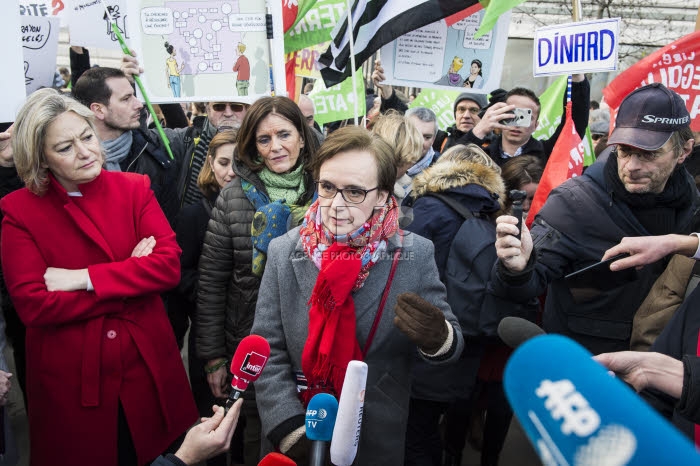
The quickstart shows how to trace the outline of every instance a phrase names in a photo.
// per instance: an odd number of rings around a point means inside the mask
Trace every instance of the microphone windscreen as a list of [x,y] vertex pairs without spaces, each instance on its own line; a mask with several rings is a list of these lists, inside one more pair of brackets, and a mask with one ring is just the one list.
[[499,324],[497,330],[498,335],[505,344],[514,349],[518,347],[526,341],[536,336],[545,334],[544,330],[535,324],[523,318],[509,316],[502,319]]
[[533,338],[521,345],[509,359],[504,372],[504,389],[514,412],[544,464],[597,465],[607,464],[639,466],[667,464],[681,465],[700,464],[700,457],[689,440],[671,425],[622,382],[608,373],[607,369],[592,359],[592,354],[571,339],[560,335],[544,335]]
[[266,455],[258,464],[258,466],[296,466],[296,462],[284,455],[276,452],[273,452]]
[[258,335],[249,335],[240,342],[232,359],[230,368],[233,378],[231,385],[234,389],[241,391],[245,390],[250,382],[254,382],[260,375],[270,355],[270,346],[266,339]]
[[306,434],[307,438],[313,441],[318,441],[329,442],[331,441],[338,411],[338,402],[334,396],[324,393],[317,393],[309,402],[306,412]]
[[348,364],[340,398],[337,417],[333,431],[330,449],[331,462],[337,466],[350,466],[353,462],[357,453],[359,442],[363,411],[364,399],[368,369],[367,364],[363,362],[353,360]]

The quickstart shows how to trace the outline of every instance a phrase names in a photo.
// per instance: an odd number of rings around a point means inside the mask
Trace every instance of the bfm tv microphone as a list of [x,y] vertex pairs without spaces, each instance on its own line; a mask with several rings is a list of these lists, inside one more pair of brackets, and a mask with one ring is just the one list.
[[307,407],[305,420],[306,424],[305,429],[307,438],[312,441],[310,466],[325,466],[326,452],[327,443],[331,441],[338,411],[338,402],[334,396],[324,393],[319,393],[312,397]]
[[350,466],[353,462],[357,453],[363,414],[363,409],[368,367],[364,362],[353,360],[348,365],[340,397],[337,418],[333,431],[330,449],[331,461],[335,466]]
[[297,466],[296,462],[284,455],[276,452],[273,452],[266,455],[258,464],[258,466]]
[[502,319],[499,324],[497,330],[498,335],[505,344],[514,349],[518,348],[524,342],[534,337],[545,334],[544,330],[535,324],[523,318],[509,316]]
[[225,406],[226,413],[234,403],[247,388],[250,383],[255,381],[260,375],[270,355],[270,346],[266,339],[258,335],[249,335],[240,342],[232,359],[230,367],[230,371],[233,376],[231,383],[231,391]]
[[513,353],[506,366],[504,376],[504,388],[514,412],[542,460],[546,465],[617,465],[646,466],[666,464],[681,465],[700,464],[700,457],[689,440],[672,426],[622,382],[608,374],[607,369],[592,359],[592,354],[571,339],[558,335],[542,335],[525,342]]

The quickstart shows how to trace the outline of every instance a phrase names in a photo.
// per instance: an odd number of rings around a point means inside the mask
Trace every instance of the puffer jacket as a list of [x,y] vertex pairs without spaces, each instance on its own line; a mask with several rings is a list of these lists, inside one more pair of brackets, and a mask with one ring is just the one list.
[[[253,246],[251,236],[251,225],[256,210],[243,191],[241,180],[249,181],[257,189],[267,194],[267,190],[259,177],[246,166],[239,162],[234,162],[234,171],[237,175],[222,191],[216,201],[207,229],[199,265],[199,290],[197,301],[196,326],[198,330],[196,337],[196,354],[205,361],[222,357],[231,358],[241,340],[251,333],[261,278],[252,274],[252,260]],[[307,191],[298,202],[307,204],[313,195],[313,185],[311,176],[306,174]]]

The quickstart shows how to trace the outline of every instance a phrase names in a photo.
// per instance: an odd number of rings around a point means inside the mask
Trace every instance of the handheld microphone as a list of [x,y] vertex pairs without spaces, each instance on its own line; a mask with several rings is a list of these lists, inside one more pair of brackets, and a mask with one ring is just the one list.
[[270,355],[270,346],[266,339],[258,335],[249,335],[240,342],[234,355],[231,362],[230,369],[232,375],[231,388],[228,399],[225,405],[226,414],[230,408],[240,396],[248,387],[249,383],[254,382],[260,375]]
[[324,466],[326,458],[326,444],[331,441],[338,411],[338,402],[334,396],[324,393],[320,393],[312,397],[308,405],[306,413],[306,426],[305,430],[307,438],[312,441],[310,466]]
[[296,462],[295,462],[290,458],[280,453],[273,452],[266,455],[258,464],[258,466],[297,466]]
[[685,465],[700,464],[700,457],[689,440],[672,426],[623,383],[610,375],[604,367],[592,359],[592,354],[571,339],[558,335],[542,335],[523,343],[513,354],[507,363],[504,375],[504,388],[514,412],[544,464],[593,466],[602,464],[640,466],[664,464]]
[[353,360],[348,365],[340,397],[337,418],[333,431],[330,449],[331,461],[335,466],[350,466],[353,462],[357,453],[359,443],[368,367],[364,362]]
[[508,193],[512,201],[512,215],[517,218],[518,222],[517,221],[518,234],[515,236],[519,239],[521,239],[521,234],[523,219],[523,213],[522,202],[526,199],[527,195],[526,191],[518,190],[512,190]]
[[545,333],[543,329],[530,321],[518,317],[508,316],[501,320],[497,328],[497,334],[505,344],[514,349],[518,348],[521,344],[530,339]]

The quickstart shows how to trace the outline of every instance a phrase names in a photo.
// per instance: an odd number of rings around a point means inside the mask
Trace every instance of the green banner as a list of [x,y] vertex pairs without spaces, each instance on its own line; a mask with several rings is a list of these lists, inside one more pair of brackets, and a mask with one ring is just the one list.
[[409,108],[416,107],[424,107],[430,109],[436,114],[439,128],[444,130],[455,123],[453,109],[455,100],[462,92],[458,90],[456,91],[450,91],[430,89],[423,89],[409,105]]
[[308,96],[314,101],[315,111],[314,120],[321,125],[335,121],[354,118],[355,100],[357,97],[358,118],[362,118],[366,113],[364,80],[361,72],[355,74],[354,89],[352,77],[347,78],[345,81],[330,88],[326,88],[322,79],[316,79],[313,90]]
[[299,50],[324,42],[332,40],[331,33],[338,21],[342,20],[346,7],[345,0],[318,0],[295,25],[287,31],[284,36],[285,53],[290,53]]
[[564,113],[563,101],[566,90],[568,76],[563,75],[556,79],[545,91],[539,98],[541,105],[538,126],[532,136],[537,139],[547,139],[552,137],[560,123]]
[[484,6],[485,12],[479,28],[474,36],[475,40],[483,35],[491,31],[497,22],[500,16],[516,6],[524,2],[526,0],[480,0],[480,3]]

